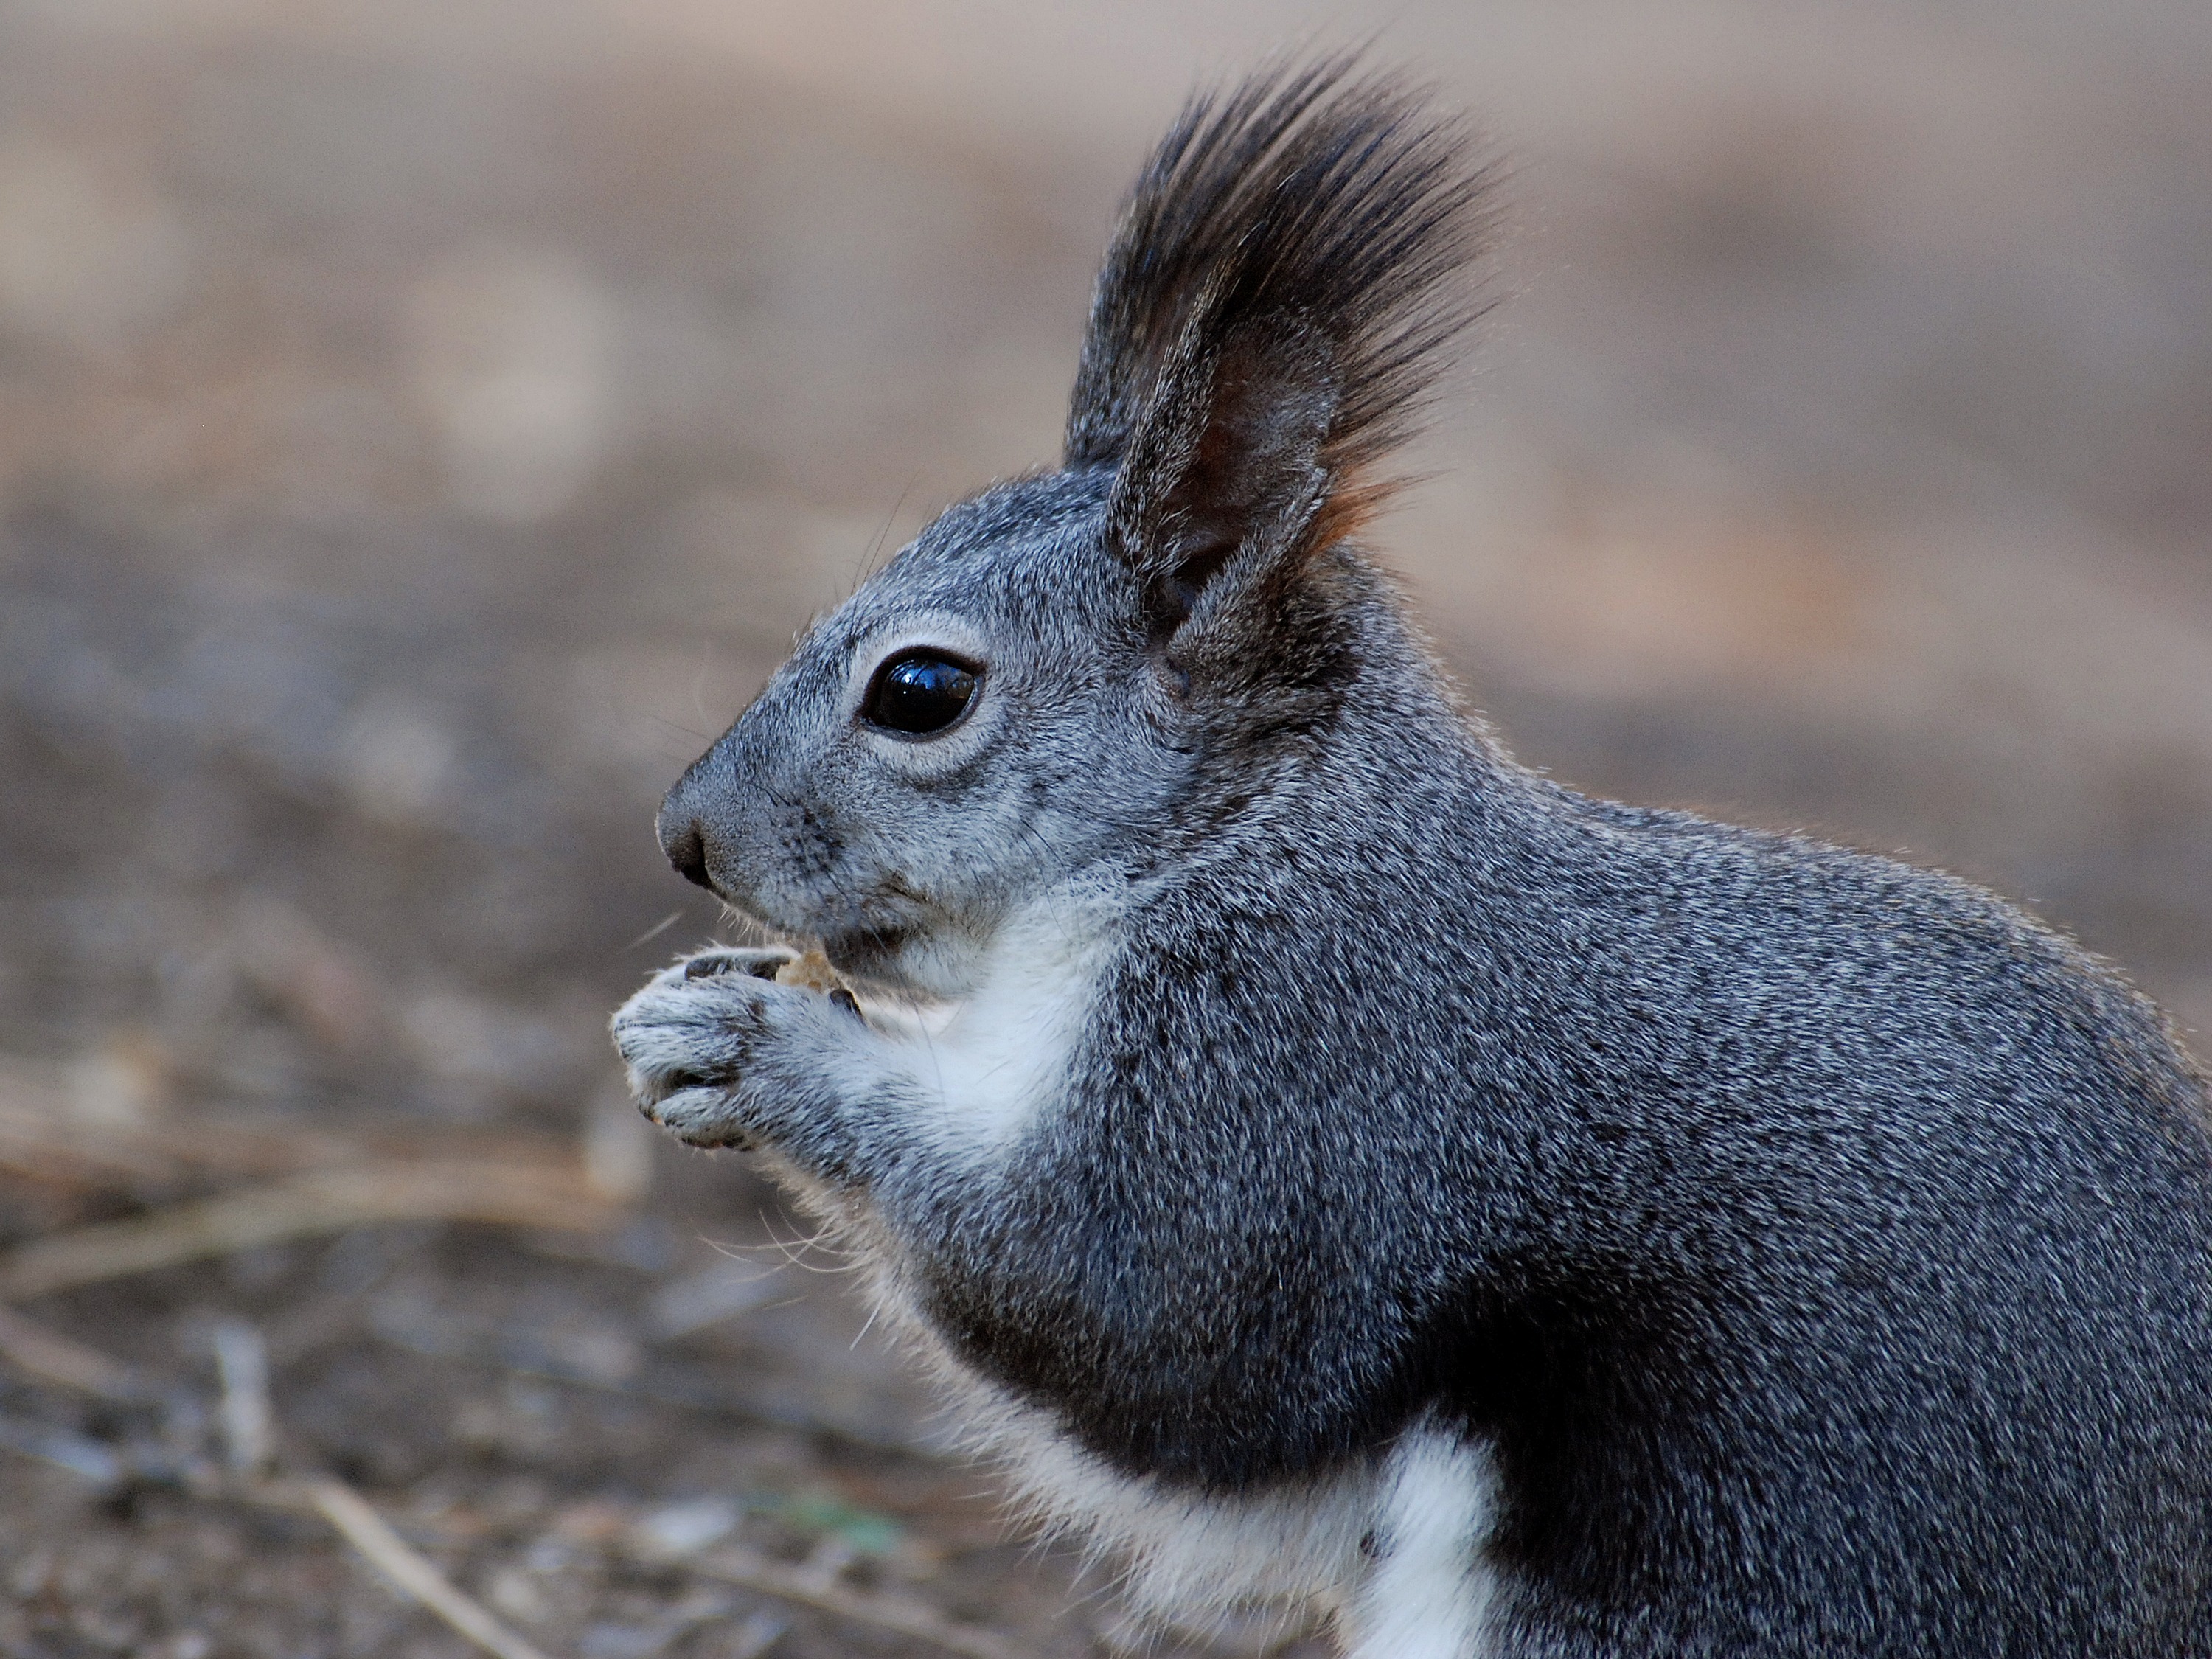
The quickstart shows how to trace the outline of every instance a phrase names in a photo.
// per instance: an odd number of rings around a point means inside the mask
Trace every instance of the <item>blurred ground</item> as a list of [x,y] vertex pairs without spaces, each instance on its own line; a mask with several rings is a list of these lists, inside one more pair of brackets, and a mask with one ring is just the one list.
[[[208,1400],[223,1318],[261,1332],[286,1458],[343,1474],[459,1583],[556,1656],[629,1659],[931,1650],[713,1578],[713,1550],[733,1547],[986,1626],[1036,1655],[1093,1651],[1111,1607],[1000,1531],[982,1478],[933,1453],[927,1407],[828,1278],[777,1265],[796,1228],[740,1166],[633,1139],[603,1033],[605,1012],[653,964],[714,927],[650,840],[659,792],[759,685],[796,628],[952,495],[1051,456],[1094,256],[1141,149],[1194,78],[1297,38],[1355,39],[1384,12],[1280,3],[757,7],[680,0],[279,4],[271,0],[0,0],[0,1244],[137,1212],[353,1149],[589,1146],[586,1192],[631,1217],[601,1232],[419,1223],[356,1228],[30,1297],[22,1313]],[[2212,1002],[2212,13],[2195,2],[1415,4],[1390,9],[1383,54],[1419,63],[1486,116],[1519,163],[1513,289],[1431,461],[1439,472],[1383,532],[1447,655],[1522,756],[1591,789],[1820,830],[1984,878],[2124,962],[2206,1045]],[[79,1466],[0,1451],[0,1656],[458,1656],[462,1640],[387,1590],[314,1520],[87,1468],[155,1419],[0,1367],[0,1441],[76,1447]]]

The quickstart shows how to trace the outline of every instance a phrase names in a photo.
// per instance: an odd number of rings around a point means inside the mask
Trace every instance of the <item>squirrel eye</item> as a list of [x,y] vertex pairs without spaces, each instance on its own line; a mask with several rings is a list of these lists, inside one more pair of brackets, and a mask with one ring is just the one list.
[[879,670],[860,708],[861,716],[872,725],[894,732],[913,735],[933,733],[949,728],[967,711],[976,689],[979,676],[972,670],[942,657],[925,653],[896,657]]

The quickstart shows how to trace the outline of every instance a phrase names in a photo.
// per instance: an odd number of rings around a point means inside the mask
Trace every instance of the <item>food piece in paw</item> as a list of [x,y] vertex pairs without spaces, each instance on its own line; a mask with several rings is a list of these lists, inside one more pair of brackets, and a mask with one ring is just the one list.
[[783,963],[776,971],[775,977],[778,984],[799,986],[826,994],[848,990],[842,979],[829,962],[819,946],[815,945],[799,957]]

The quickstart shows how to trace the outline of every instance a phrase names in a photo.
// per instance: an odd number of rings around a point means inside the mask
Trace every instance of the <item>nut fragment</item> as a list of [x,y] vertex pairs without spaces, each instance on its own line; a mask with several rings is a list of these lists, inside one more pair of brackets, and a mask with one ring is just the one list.
[[781,966],[774,975],[778,984],[800,986],[826,994],[847,988],[842,979],[831,966],[820,948],[815,945],[808,949],[805,954]]

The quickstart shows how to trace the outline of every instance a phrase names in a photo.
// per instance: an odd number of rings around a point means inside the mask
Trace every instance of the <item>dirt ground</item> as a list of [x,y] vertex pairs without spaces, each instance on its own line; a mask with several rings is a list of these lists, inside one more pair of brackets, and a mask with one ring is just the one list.
[[[798,1224],[741,1163],[659,1145],[620,1098],[605,1014],[657,963],[715,936],[716,910],[666,870],[649,833],[659,792],[757,689],[796,630],[947,499],[1051,457],[1093,259],[1143,145],[1194,79],[1296,39],[1382,38],[1484,115],[1517,172],[1504,305],[1427,460],[1437,474],[1380,532],[1445,655],[1520,754],[1583,787],[1822,831],[1985,879],[2124,963],[2207,1048],[2212,1013],[2212,12],[2193,1],[1517,4],[914,6],[591,0],[0,0],[0,1655],[8,1659],[442,1659],[477,1650],[350,1549],[301,1482],[334,1475],[479,1606],[555,1659],[802,1659],[834,1654],[1097,1654],[1126,1643],[1108,1580],[1015,1529]],[[265,1362],[275,1482],[252,1465],[254,1358]],[[180,1215],[218,1244],[130,1259]]]

